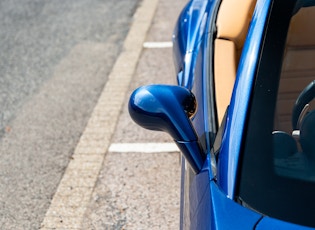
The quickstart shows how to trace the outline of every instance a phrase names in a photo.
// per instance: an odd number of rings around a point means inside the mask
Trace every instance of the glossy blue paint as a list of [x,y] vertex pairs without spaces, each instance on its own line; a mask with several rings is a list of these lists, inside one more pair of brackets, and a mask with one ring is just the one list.
[[230,198],[234,198],[235,187],[239,158],[241,147],[243,134],[246,121],[246,117],[252,88],[259,57],[260,46],[263,38],[264,29],[268,15],[271,0],[258,0],[246,40],[244,46],[237,74],[236,80],[228,113],[226,127],[223,137],[221,151],[219,155],[218,174],[218,184]]
[[181,13],[175,27],[173,37],[173,50],[175,65],[176,74],[180,73],[178,76],[178,84],[187,88],[192,89],[194,81],[194,74],[196,62],[196,58],[198,54],[200,47],[201,42],[204,37],[207,27],[208,18],[211,13],[212,8],[214,4],[217,0],[191,0],[186,6]]
[[209,48],[208,39],[213,29],[210,24],[213,22],[216,16],[215,11],[219,1],[215,0],[208,1],[202,0],[194,0],[189,2],[180,15],[174,33],[173,38],[174,46],[173,50],[176,70],[178,74],[178,84],[192,90],[196,97],[198,102],[198,110],[193,120],[194,127],[200,139],[204,149],[210,149],[210,141],[208,135],[212,125],[209,121],[210,114],[215,111],[209,111],[209,81],[209,63],[211,62],[210,55],[212,53]]
[[163,131],[170,133],[174,140],[181,141],[197,141],[197,137],[191,124],[183,108],[187,103],[189,108],[191,106],[193,111],[195,110],[196,104],[194,96],[190,92],[190,91],[182,87],[177,86],[159,85],[148,85],[136,89],[132,94],[129,101],[129,112],[133,120],[144,128],[152,130]]
[[231,229],[236,230],[255,229],[255,225],[259,222],[262,217],[261,215],[236,203],[236,202],[228,198],[223,191],[219,188],[217,184],[212,181],[210,185],[212,206],[211,209],[211,216],[213,219],[211,226],[211,230],[218,230]]
[[204,160],[206,156],[203,151],[200,145],[199,141],[175,141],[175,142],[183,155],[184,155],[185,159],[189,164],[192,169],[196,174],[200,172],[201,169],[204,162]]
[[254,229],[254,226],[258,223],[262,216],[257,213],[245,208],[228,198],[221,189],[220,189],[212,178],[211,173],[211,165],[210,156],[208,155],[202,170],[194,179],[191,185],[190,210],[194,215],[191,219],[191,229],[208,229],[214,230],[231,229],[235,230]]
[[130,97],[129,104],[129,113],[132,119],[138,124],[144,128],[152,130],[164,131],[170,134],[173,138],[188,162],[189,162],[195,173],[198,173],[201,169],[205,158],[205,154],[200,146],[198,138],[190,121],[189,116],[193,116],[196,110],[196,103],[194,95],[187,89],[179,86],[161,85],[150,85],[141,87],[135,90]]
[[210,224],[212,220],[209,214],[211,213],[211,209],[210,188],[210,177],[208,169],[208,165],[209,158],[207,158],[205,165],[202,170],[193,180],[190,186],[190,199],[189,197],[190,205],[190,211],[191,215],[190,224],[190,229],[209,229]]
[[[209,121],[212,114],[216,111],[210,111],[209,98],[209,74],[212,70],[209,69],[209,63],[211,63],[212,53],[211,49],[212,41],[209,45],[209,36],[212,36],[212,24],[216,16],[215,11],[219,1],[214,1],[190,1],[180,16],[173,36],[174,46],[175,66],[177,73],[180,72],[178,79],[178,83],[192,90],[194,93],[198,102],[198,107],[197,112],[193,120],[193,125],[204,150],[207,151],[208,156],[210,156],[210,146],[209,133],[213,125]],[[203,173],[196,176],[198,183],[189,184],[190,192],[187,189],[186,183],[182,175],[182,194],[189,193],[191,198],[189,203],[190,207],[188,212],[197,214],[190,217],[190,221],[186,223],[181,223],[182,227],[190,223],[189,229],[207,229],[209,225],[209,215],[210,211],[209,200],[205,198],[209,196],[209,185],[210,179],[215,177],[210,171],[208,176]],[[205,27],[200,30],[198,24],[188,30],[185,26],[191,26],[191,23],[186,22],[195,20],[201,22]],[[181,216],[181,220],[183,221],[184,212],[182,209]],[[181,208],[184,208],[184,199],[181,203]],[[194,205],[198,205],[198,209],[194,209]],[[194,8],[194,13],[188,13],[193,11],[190,7]],[[203,200],[200,200],[200,195],[202,195]],[[198,37],[196,31],[200,31]],[[197,7],[198,5],[203,7]]]
[[[189,210],[190,214],[189,229],[255,229],[259,230],[266,229],[311,229],[262,216],[258,213],[235,202],[235,194],[240,154],[242,142],[255,74],[259,59],[259,55],[269,11],[273,0],[258,0],[240,61],[233,93],[228,113],[217,166],[217,176],[212,167],[215,163],[210,152],[210,140],[206,139],[201,148],[200,140],[212,131],[214,125],[210,119],[214,111],[210,111],[211,105],[209,98],[209,74],[212,70],[211,65],[212,45],[210,37],[212,32],[211,24],[216,16],[215,9],[219,0],[190,0],[179,17],[173,36],[176,74],[178,74],[178,84],[184,87],[158,85],[142,87],[134,92],[130,99],[129,110],[132,118],[143,127],[154,130],[166,131],[171,135],[196,174],[191,181],[184,181],[186,171],[182,173],[182,185],[191,189],[182,191],[181,196],[189,192]],[[192,98],[190,90],[194,93],[199,104],[192,122],[188,119],[184,108],[187,104],[186,98]],[[301,5],[309,4],[315,0],[301,0]],[[183,165],[182,170],[186,170]]]

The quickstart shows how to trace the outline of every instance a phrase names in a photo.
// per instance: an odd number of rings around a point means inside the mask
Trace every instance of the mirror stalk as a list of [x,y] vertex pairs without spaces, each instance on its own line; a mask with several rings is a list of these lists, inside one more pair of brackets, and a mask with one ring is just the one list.
[[[204,161],[206,157],[204,153],[203,155],[199,142],[195,141],[191,142],[183,142],[175,141],[175,142],[187,161],[188,161],[194,173],[197,174],[201,171]],[[190,154],[192,153],[201,153],[199,154]]]

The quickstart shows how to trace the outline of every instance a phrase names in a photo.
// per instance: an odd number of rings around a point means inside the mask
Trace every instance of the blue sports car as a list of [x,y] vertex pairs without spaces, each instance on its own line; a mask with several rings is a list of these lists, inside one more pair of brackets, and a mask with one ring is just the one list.
[[178,18],[173,37],[174,59],[178,85],[150,85],[137,88],[130,97],[129,110],[132,119],[141,126],[148,129],[169,132],[183,154],[181,186],[181,229],[254,229],[258,230],[267,229],[315,229],[315,110],[312,110],[312,102],[315,96],[315,0],[190,0]]

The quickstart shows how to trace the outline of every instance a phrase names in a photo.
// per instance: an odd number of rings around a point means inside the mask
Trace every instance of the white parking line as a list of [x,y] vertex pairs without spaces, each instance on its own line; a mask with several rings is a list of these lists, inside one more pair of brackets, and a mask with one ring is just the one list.
[[173,46],[172,42],[145,42],[143,45],[144,48],[171,48]]
[[49,208],[41,225],[41,229],[81,229],[81,225],[92,195],[98,175],[102,167],[102,163],[110,143],[111,138],[115,130],[116,124],[126,97],[126,93],[137,65],[142,49],[142,45],[154,15],[159,0],[143,0],[136,12],[134,16],[133,24],[124,42],[124,48],[115,63],[102,93],[83,134],[75,150],[71,160],[52,200]]
[[175,143],[112,143],[109,148],[109,152],[118,153],[125,153],[129,152],[136,153],[164,153],[171,152],[169,153],[175,152],[179,152],[179,150]]

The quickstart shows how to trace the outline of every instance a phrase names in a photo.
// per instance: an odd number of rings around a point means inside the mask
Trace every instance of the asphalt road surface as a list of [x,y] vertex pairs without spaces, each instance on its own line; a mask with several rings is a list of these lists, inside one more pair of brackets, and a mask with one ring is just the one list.
[[38,229],[76,145],[107,79],[108,74],[117,56],[121,50],[122,43],[128,31],[132,16],[140,0],[121,0],[117,1],[103,0],[56,0],[52,1],[44,0],[2,0],[0,4],[0,134],[0,229]]

